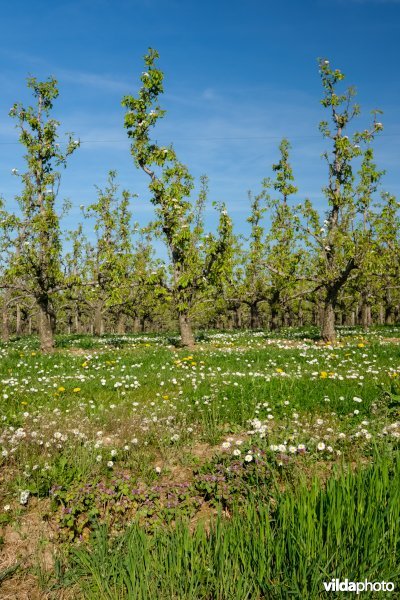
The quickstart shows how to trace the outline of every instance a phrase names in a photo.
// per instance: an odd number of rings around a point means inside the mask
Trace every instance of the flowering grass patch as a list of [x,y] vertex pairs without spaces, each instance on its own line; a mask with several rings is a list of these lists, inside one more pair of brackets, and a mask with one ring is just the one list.
[[315,344],[311,332],[298,331],[280,339],[263,332],[208,333],[191,354],[170,344],[168,336],[116,336],[97,339],[86,336],[60,337],[58,351],[51,356],[38,353],[35,339],[10,341],[0,347],[0,446],[2,475],[0,494],[0,520],[13,526],[38,503],[52,501],[44,513],[58,540],[87,540],[100,521],[117,533],[137,519],[146,531],[175,524],[183,517],[194,520],[222,509],[230,512],[256,498],[263,503],[273,503],[281,489],[295,489],[304,473],[309,481],[316,472],[324,479],[337,467],[344,472],[349,464],[369,462],[377,451],[388,453],[398,450],[400,435],[400,349],[395,328],[387,332],[379,330],[367,335],[351,330],[343,331],[341,340],[336,346]]

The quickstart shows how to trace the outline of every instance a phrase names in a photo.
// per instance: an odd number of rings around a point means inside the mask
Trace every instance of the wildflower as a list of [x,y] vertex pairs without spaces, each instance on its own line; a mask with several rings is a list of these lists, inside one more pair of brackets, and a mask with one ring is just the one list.
[[110,461],[107,462],[107,467],[112,468],[114,464],[114,462],[110,460]]
[[114,457],[117,455],[117,450],[113,449],[111,451],[111,456]]
[[231,444],[230,442],[226,441],[227,442],[223,442],[221,446],[223,449],[227,449],[230,448]]
[[77,387],[76,386],[73,390],[74,393],[79,393],[81,390],[81,388]]
[[240,449],[236,448],[233,451],[233,455],[236,456],[242,455],[241,454],[241,453]]
[[12,507],[8,504],[6,504],[3,508],[4,512],[8,512],[11,508]]
[[62,386],[58,387],[58,389],[59,392],[64,392],[65,390],[66,389]]
[[102,456],[101,455],[97,455],[96,457],[96,461],[99,462],[103,461],[102,460]]
[[362,401],[362,399],[358,397],[353,397],[353,401],[358,402],[356,403],[361,403]]
[[161,467],[157,466],[155,468],[155,472],[158,474],[162,473],[161,472]]
[[244,458],[245,461],[247,462],[251,462],[253,460],[253,456],[251,454],[247,454]]
[[20,499],[19,501],[21,505],[26,505],[28,501],[30,495],[30,491],[29,490],[25,490],[20,492]]
[[328,373],[324,371],[323,370],[320,374],[320,378],[322,378],[323,379],[328,377]]
[[319,442],[321,443],[318,443],[317,448],[319,451],[323,451],[325,448],[325,444],[323,442]]

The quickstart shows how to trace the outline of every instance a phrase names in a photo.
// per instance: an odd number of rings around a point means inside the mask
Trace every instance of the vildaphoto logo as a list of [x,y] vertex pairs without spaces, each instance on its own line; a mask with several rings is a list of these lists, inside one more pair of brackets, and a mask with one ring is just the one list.
[[382,581],[380,582],[370,582],[367,580],[356,582],[350,581],[347,578],[343,581],[337,579],[333,579],[329,582],[323,582],[324,587],[326,592],[354,592],[358,594],[365,591],[386,591],[390,592],[394,591],[394,583]]

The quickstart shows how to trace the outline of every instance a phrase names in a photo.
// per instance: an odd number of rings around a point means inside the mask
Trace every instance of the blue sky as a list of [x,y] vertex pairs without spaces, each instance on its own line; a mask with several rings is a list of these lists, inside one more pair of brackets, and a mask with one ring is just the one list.
[[[71,131],[83,142],[63,174],[61,196],[70,198],[74,206],[66,223],[69,227],[77,223],[80,204],[88,205],[95,197],[95,185],[104,186],[109,169],[118,170],[120,184],[140,196],[132,203],[133,218],[144,224],[153,217],[145,175],[135,169],[129,151],[120,102],[124,93],[136,93],[143,68],[142,57],[150,45],[160,52],[159,66],[165,73],[165,94],[160,102],[168,113],[153,136],[162,144],[173,142],[179,158],[197,178],[204,172],[210,177],[210,200],[225,201],[239,231],[245,231],[248,211],[247,190],[259,191],[262,178],[271,175],[271,164],[277,160],[279,140],[285,135],[292,143],[292,163],[299,189],[297,199],[311,198],[322,211],[324,204],[321,188],[326,182],[326,167],[320,156],[326,145],[318,131],[318,123],[325,115],[320,103],[322,95],[316,57],[326,57],[346,74],[346,83],[356,85],[362,112],[358,127],[362,129],[369,123],[369,112],[378,106],[383,112],[384,133],[375,144],[377,165],[387,171],[382,187],[399,196],[400,128],[399,100],[400,94],[400,0],[283,0],[279,3],[266,0],[195,1],[187,0],[80,0],[64,1],[22,0],[13,3],[5,0],[0,9],[2,32],[0,40],[0,193],[11,207],[20,181],[11,175],[11,168],[23,169],[23,150],[17,142],[17,133],[8,112],[14,101],[31,102],[25,79],[30,74],[42,79],[53,74],[59,82],[60,94],[53,113],[62,123],[62,131]],[[212,208],[206,210],[209,227],[216,225]]]

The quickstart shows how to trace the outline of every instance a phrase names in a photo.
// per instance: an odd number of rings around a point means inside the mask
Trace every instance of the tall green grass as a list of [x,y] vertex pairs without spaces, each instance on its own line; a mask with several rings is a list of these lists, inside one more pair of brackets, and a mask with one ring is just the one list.
[[208,527],[199,523],[192,532],[189,525],[180,521],[172,531],[161,529],[150,535],[134,523],[122,537],[112,538],[105,529],[99,529],[88,547],[79,547],[71,550],[68,577],[74,581],[83,598],[101,600],[211,600],[282,599],[293,598],[312,600],[325,597],[323,582],[336,578],[354,581],[390,581],[396,583],[393,598],[397,597],[400,578],[400,459],[377,455],[371,465],[330,478],[324,487],[317,479],[309,486],[305,482],[294,490],[279,493],[276,502],[266,505],[248,504],[244,511],[234,513],[230,519],[220,516]]

